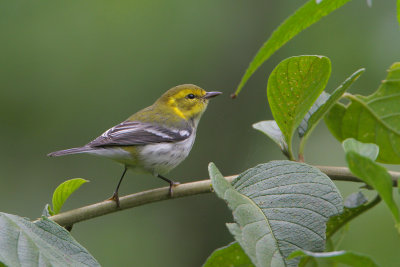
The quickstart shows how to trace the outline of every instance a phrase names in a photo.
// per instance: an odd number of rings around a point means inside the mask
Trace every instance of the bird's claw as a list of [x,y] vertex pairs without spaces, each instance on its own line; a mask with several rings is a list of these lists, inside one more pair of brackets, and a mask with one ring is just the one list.
[[169,195],[172,199],[173,195],[173,188],[181,184],[178,182],[173,182],[170,184],[169,191]]
[[120,206],[120,203],[118,194],[119,193],[115,192],[114,193],[108,200],[116,202],[117,208],[121,207]]

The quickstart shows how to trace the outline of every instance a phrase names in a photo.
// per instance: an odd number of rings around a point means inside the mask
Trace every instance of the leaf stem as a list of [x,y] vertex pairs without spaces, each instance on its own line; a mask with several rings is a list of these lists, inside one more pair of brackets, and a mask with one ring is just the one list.
[[307,136],[303,136],[300,141],[298,157],[300,162],[305,162],[304,155],[304,151],[307,138]]
[[289,153],[289,159],[292,161],[296,161],[296,159],[293,152],[291,148],[290,147],[289,151],[288,155]]
[[288,146],[288,152],[287,150],[288,154],[287,152],[288,155],[288,159],[292,161],[296,161],[296,159],[294,155],[293,150],[292,140],[286,140],[286,142]]
[[[120,198],[120,208],[116,208],[116,202],[108,200],[60,213],[49,218],[62,226],[70,226],[76,223],[101,216],[108,214],[143,205],[155,202],[172,199],[212,192],[211,180],[198,181],[182,184],[174,188],[174,193],[172,197],[169,196],[169,187],[158,188],[129,195]],[[350,173],[348,168],[344,167],[322,166],[315,166],[332,179],[336,181],[363,182]],[[392,177],[393,185],[397,187],[397,181],[400,177],[400,172],[389,172]],[[233,175],[225,177],[229,182],[233,181],[238,175]]]

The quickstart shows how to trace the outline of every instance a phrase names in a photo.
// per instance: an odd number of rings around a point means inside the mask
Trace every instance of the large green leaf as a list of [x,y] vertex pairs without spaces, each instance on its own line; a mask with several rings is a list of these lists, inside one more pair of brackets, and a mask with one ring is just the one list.
[[91,256],[87,250],[83,247],[71,236],[69,232],[54,222],[44,217],[35,224],[26,219],[18,216],[5,213],[0,213],[0,261],[7,266],[96,266],[100,266],[98,262]]
[[207,260],[203,267],[254,267],[251,261],[237,242],[233,242],[227,246],[218,249],[213,252]]
[[336,113],[337,109],[331,110],[325,119],[329,128],[333,133],[335,137],[342,141],[348,138],[353,138],[365,143],[374,143],[378,145],[380,150],[377,161],[384,163],[395,164],[400,164],[400,105],[398,104],[400,100],[400,63],[395,63],[389,68],[389,73],[387,77],[376,92],[368,97],[360,96],[346,95],[352,102],[347,106],[335,106],[340,107],[341,111]]
[[252,125],[254,129],[258,130],[266,135],[278,145],[285,156],[289,157],[288,146],[282,133],[277,124],[275,120],[271,120],[269,121],[261,121]]
[[343,140],[342,131],[342,120],[346,112],[346,108],[343,104],[339,103],[335,103],[325,116],[324,119],[325,123],[332,134],[335,138],[341,141]]
[[379,267],[369,256],[354,252],[350,251],[336,251],[319,253],[315,253],[308,251],[302,251],[297,251],[291,254],[291,258],[302,256],[309,256],[314,258],[318,258],[327,259],[335,263],[342,263],[354,267]]
[[321,3],[317,4],[314,0],[310,0],[301,7],[292,15],[281,24],[272,34],[259,50],[247,69],[240,82],[234,95],[238,95],[247,81],[260,66],[276,51],[300,32],[330,13],[347,3],[351,0],[325,0]]
[[240,245],[256,266],[296,266],[299,260],[286,260],[287,256],[295,250],[302,249],[313,251],[324,251],[326,222],[330,216],[336,215],[342,211],[342,199],[336,187],[328,177],[319,170],[309,165],[290,161],[273,161],[269,163],[262,164],[250,169],[239,175],[231,185],[222,175],[212,162],[208,167],[214,190],[218,196],[226,201],[233,212],[235,223],[227,224],[228,228]]
[[305,116],[325,87],[329,78],[331,70],[331,65],[330,61],[327,57],[319,56],[299,56],[289,58],[282,61],[272,72],[268,80],[267,92],[270,108],[276,122],[285,138],[289,151],[289,155],[292,155],[292,138],[295,131]]
[[65,202],[73,192],[79,188],[80,186],[89,181],[79,178],[75,178],[66,181],[59,185],[55,190],[53,194],[52,202],[53,206],[53,212],[49,212],[53,215],[58,214],[62,207]]
[[[369,185],[375,189],[389,208],[396,222],[398,228],[400,231],[400,220],[399,211],[397,206],[393,199],[392,193],[393,189],[393,183],[390,175],[384,167],[379,165],[370,158],[360,153],[364,153],[369,148],[362,148],[363,144],[360,143],[355,147],[346,151],[346,160],[348,164],[350,171],[359,178]],[[364,144],[365,147],[370,146],[370,144]],[[357,147],[360,151],[353,150]]]
[[349,77],[337,88],[334,91],[331,95],[325,92],[320,95],[314,104],[307,113],[303,119],[299,127],[299,134],[301,138],[300,147],[300,154],[302,154],[304,149],[305,144],[308,138],[312,131],[319,122],[332,107],[342,96],[357,79],[364,73],[365,69],[360,69],[355,72]]

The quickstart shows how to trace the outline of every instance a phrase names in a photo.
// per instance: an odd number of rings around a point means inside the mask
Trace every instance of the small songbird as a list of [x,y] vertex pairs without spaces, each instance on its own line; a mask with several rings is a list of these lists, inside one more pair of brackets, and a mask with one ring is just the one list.
[[198,86],[190,84],[184,84],[172,88],[165,93],[152,105],[139,111],[131,116],[125,121],[111,128],[85,146],[52,152],[47,156],[54,157],[72,154],[85,153],[112,159],[124,165],[124,171],[110,200],[114,200],[119,208],[119,201],[118,190],[127,170],[130,169],[136,172],[149,173],[164,180],[170,184],[169,193],[172,197],[173,187],[179,184],[163,176],[183,161],[188,155],[194,142],[199,121],[207,106],[210,98],[220,95],[222,92],[207,92]]

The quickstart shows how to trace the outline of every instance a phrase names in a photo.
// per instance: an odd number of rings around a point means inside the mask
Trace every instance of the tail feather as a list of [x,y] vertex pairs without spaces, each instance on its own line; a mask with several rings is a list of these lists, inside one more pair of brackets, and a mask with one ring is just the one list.
[[63,150],[52,152],[47,155],[47,156],[51,157],[55,157],[72,154],[85,153],[90,151],[94,149],[88,146],[82,146],[84,147],[80,147]]

